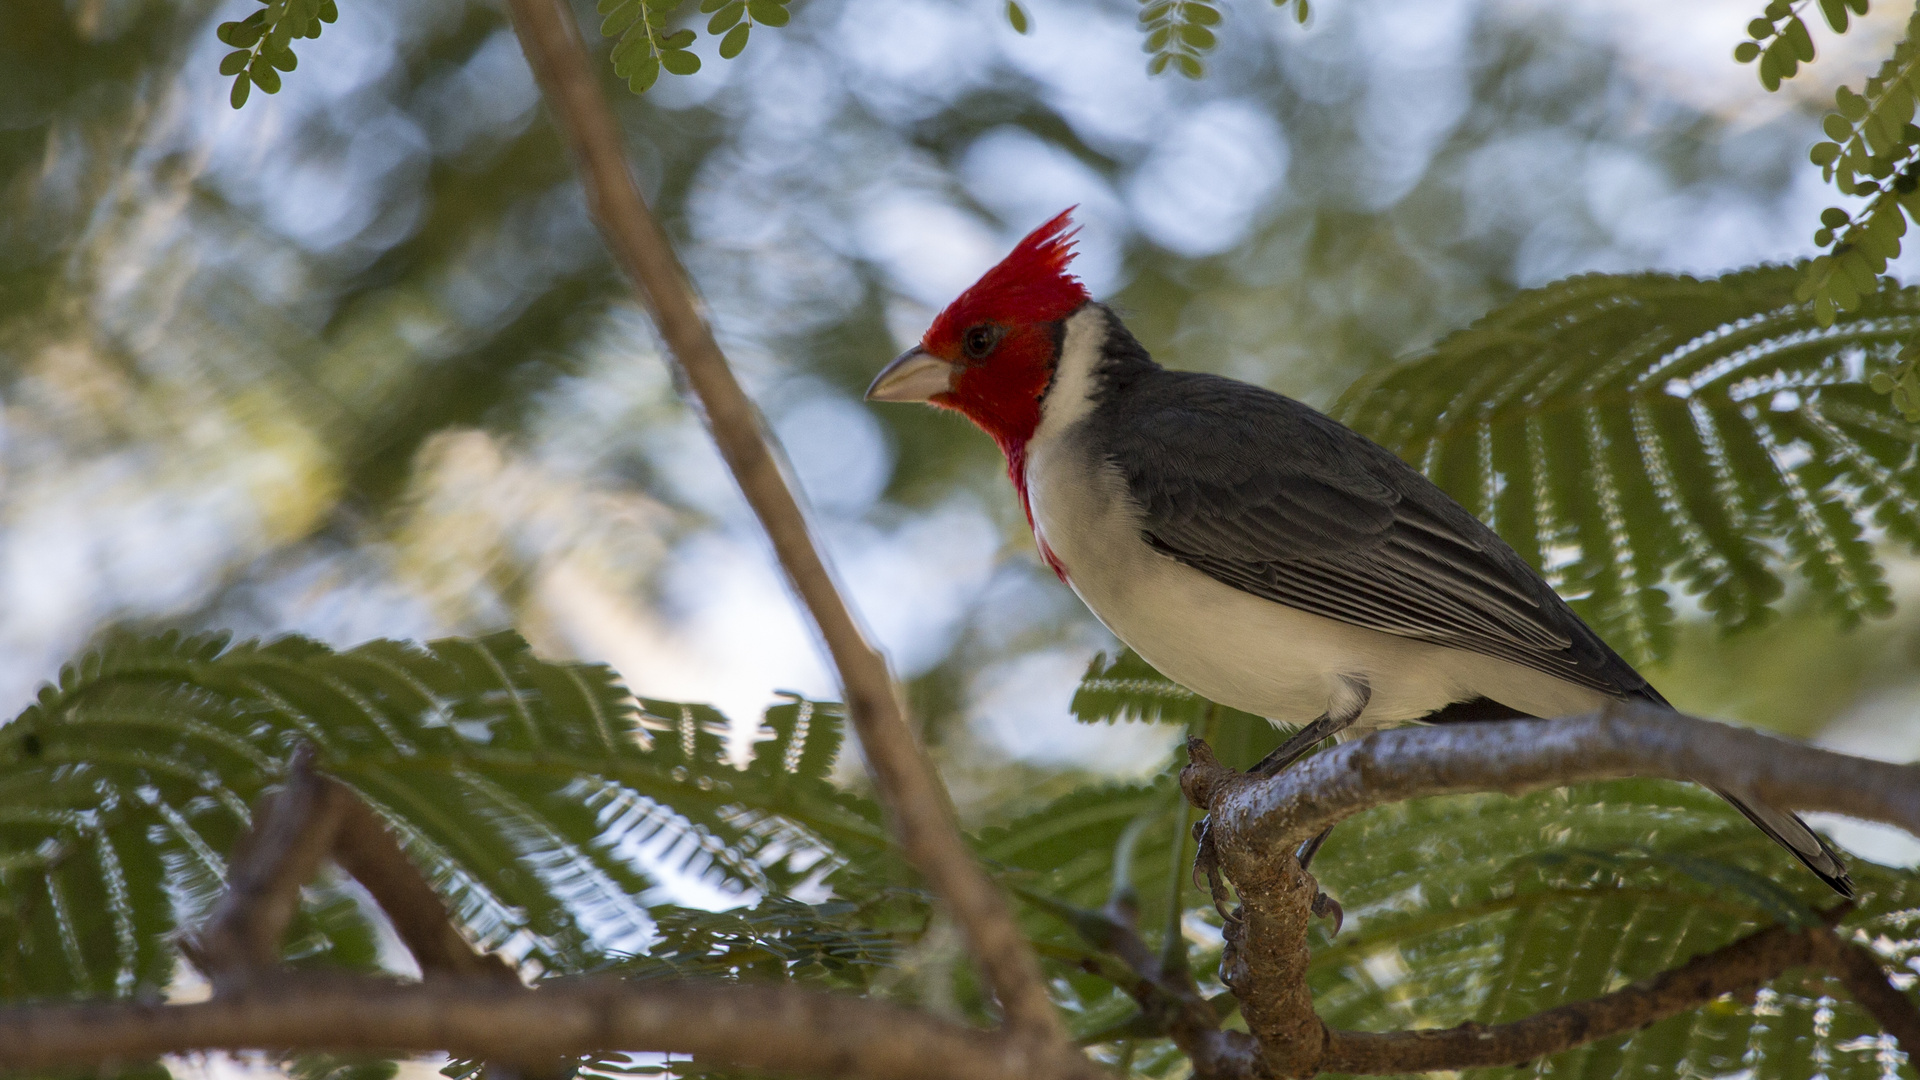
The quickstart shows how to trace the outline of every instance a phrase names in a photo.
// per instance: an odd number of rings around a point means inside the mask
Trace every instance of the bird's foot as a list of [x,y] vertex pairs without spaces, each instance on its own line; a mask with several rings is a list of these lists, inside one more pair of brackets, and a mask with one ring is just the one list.
[[1225,924],[1231,925],[1238,920],[1230,908],[1231,898],[1219,873],[1218,856],[1211,832],[1210,817],[1203,817],[1193,825],[1193,835],[1197,843],[1197,850],[1193,869],[1194,886],[1206,888],[1215,907]]
[[1343,924],[1344,914],[1343,909],[1338,902],[1323,892],[1317,891],[1310,910],[1314,916],[1324,918],[1330,917],[1334,923],[1329,936],[1337,936]]

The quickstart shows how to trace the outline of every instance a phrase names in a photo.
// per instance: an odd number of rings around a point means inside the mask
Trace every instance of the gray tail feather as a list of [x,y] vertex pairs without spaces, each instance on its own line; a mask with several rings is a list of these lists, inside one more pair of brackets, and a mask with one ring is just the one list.
[[[1751,803],[1715,787],[1714,791],[1740,811],[1759,829],[1795,856],[1842,897],[1852,898],[1855,891],[1846,867],[1835,852],[1797,815],[1765,804]],[[1528,718],[1532,715],[1483,697],[1450,705],[1424,718],[1423,723],[1468,722]],[[1648,685],[1638,695],[1658,704],[1672,707]]]
[[1742,813],[1758,828],[1794,855],[1829,886],[1843,897],[1852,898],[1855,891],[1846,867],[1834,851],[1797,815],[1766,804],[1749,802],[1715,787],[1716,792]]
[[[1718,788],[1711,788],[1745,816],[1760,830],[1794,855],[1811,871],[1842,897],[1850,899],[1854,896],[1853,884],[1845,865],[1831,847],[1796,814],[1762,803],[1749,802]],[[1635,695],[1671,709],[1671,704],[1648,684]]]

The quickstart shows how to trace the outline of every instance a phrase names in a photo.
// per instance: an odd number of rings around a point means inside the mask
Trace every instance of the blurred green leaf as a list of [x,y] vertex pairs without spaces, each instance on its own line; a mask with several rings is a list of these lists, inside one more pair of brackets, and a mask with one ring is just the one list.
[[1005,8],[1005,15],[1010,26],[1018,33],[1024,35],[1030,31],[1030,24],[1028,16],[1024,8],[1015,0],[1007,0]]
[[780,0],[748,0],[748,11],[755,22],[762,25],[773,27],[785,26],[791,18],[788,9]]
[[1794,298],[1800,267],[1764,267],[1710,280],[1659,274],[1582,276],[1527,293],[1413,360],[1356,382],[1330,411],[1413,462],[1551,577],[1582,615],[1630,659],[1647,660],[1667,653],[1674,615],[1664,587],[1673,574],[1725,628],[1746,627],[1770,617],[1792,570],[1829,610],[1847,620],[1887,613],[1892,599],[1867,529],[1877,526],[1892,540],[1920,547],[1920,431],[1890,415],[1869,386],[1869,372],[1887,363],[1920,329],[1920,289],[1879,288],[1827,330],[1811,306]]
[[230,106],[235,109],[243,107],[250,93],[246,78],[269,94],[278,92],[281,86],[279,71],[291,72],[297,68],[297,57],[290,47],[294,38],[318,38],[323,23],[333,23],[339,15],[334,0],[280,0],[254,12],[243,20],[221,23],[216,29],[216,38],[242,51],[224,56],[218,69],[223,76],[244,75],[234,83],[230,96]]

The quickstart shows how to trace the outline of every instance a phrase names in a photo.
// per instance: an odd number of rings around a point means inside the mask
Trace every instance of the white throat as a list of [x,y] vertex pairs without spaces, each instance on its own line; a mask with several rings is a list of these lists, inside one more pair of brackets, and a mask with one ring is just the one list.
[[1099,305],[1087,304],[1065,321],[1062,343],[1053,381],[1042,403],[1040,422],[1028,446],[1048,443],[1057,439],[1086,417],[1094,409],[1095,370],[1102,356],[1102,347],[1110,331],[1108,313]]

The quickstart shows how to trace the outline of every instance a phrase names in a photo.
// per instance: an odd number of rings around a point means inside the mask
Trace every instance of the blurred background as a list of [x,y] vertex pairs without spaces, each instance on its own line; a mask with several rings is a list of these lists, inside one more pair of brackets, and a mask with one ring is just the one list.
[[[1587,270],[1665,269],[1703,274],[1810,254],[1819,209],[1836,200],[1804,158],[1835,85],[1864,78],[1900,35],[1909,12],[1889,3],[1838,42],[1816,27],[1820,61],[1772,96],[1729,53],[1759,6],[1744,0],[1321,0],[1306,27],[1260,0],[1232,4],[1207,78],[1148,77],[1129,0],[1031,0],[1032,34],[1011,31],[996,0],[807,0],[786,29],[757,31],[742,58],[673,77],[639,98],[614,88],[638,176],[679,244],[735,364],[784,445],[842,581],[901,674],[965,812],[1039,798],[1090,774],[1141,775],[1168,761],[1173,729],[1074,726],[1066,704],[1091,655],[1116,643],[1038,562],[992,443],[951,415],[859,401],[868,378],[1021,233],[1072,203],[1083,226],[1077,270],[1170,366],[1220,371],[1324,405],[1358,374],[1416,351],[1526,287]],[[213,25],[254,11],[252,1],[52,0],[0,5],[0,716],[108,627],[226,628],[244,636],[303,633],[337,644],[520,628],[545,655],[608,661],[646,695],[713,702],[749,726],[780,688],[833,697],[835,686],[699,422],[680,402],[651,330],[603,251],[500,8],[477,0],[349,1],[276,95],[230,110]],[[1778,728],[1872,757],[1920,757],[1920,565],[1889,548],[1898,614],[1851,630],[1789,602],[1773,627],[1729,640],[1700,623],[1650,676],[1684,709]],[[1913,860],[1911,841],[1843,825],[1842,842],[1885,860]]]

